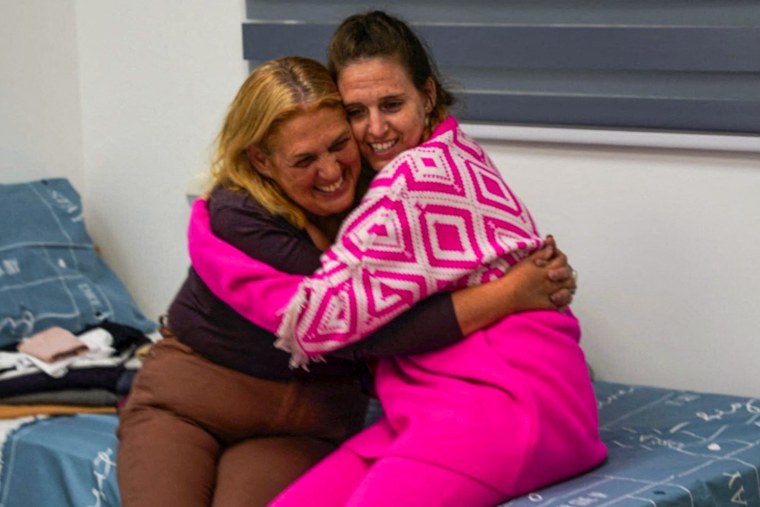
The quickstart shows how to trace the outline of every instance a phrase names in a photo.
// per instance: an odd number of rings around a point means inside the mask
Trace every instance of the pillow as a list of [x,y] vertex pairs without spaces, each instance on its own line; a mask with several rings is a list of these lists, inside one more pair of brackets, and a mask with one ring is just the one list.
[[148,334],[157,328],[157,324],[146,318],[138,308],[122,283],[98,255],[86,230],[80,197],[68,181],[62,177],[16,184],[0,184],[0,349],[14,348],[21,339],[53,326],[59,326],[76,333],[89,326],[108,321],[133,327]]

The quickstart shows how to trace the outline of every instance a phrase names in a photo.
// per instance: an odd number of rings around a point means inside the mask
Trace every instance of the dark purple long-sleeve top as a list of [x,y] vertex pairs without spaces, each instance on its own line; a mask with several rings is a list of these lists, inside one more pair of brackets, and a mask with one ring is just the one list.
[[[275,335],[247,320],[211,292],[191,267],[188,275],[168,311],[170,327],[179,340],[213,362],[260,378],[283,380],[306,374],[302,371],[289,368],[289,354],[274,347]],[[305,231],[295,228],[282,218],[272,215],[245,193],[218,188],[212,192],[208,205],[212,229],[217,236],[254,258],[286,273],[309,275],[319,267],[320,252]],[[426,299],[369,337],[328,357],[327,363],[315,363],[310,366],[310,375],[325,376],[342,376],[359,374],[363,369],[362,361],[378,357],[414,354],[434,350],[463,339],[455,314],[450,293],[444,293]],[[252,298],[261,296],[252,293]]]

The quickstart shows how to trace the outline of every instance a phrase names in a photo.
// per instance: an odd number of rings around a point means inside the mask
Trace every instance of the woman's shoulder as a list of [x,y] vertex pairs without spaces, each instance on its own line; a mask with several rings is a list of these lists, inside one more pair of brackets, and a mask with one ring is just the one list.
[[425,167],[430,166],[431,162],[435,164],[446,158],[442,153],[451,152],[458,144],[455,140],[465,136],[461,130],[457,121],[453,116],[447,116],[433,131],[431,135],[427,140],[415,147],[405,150],[379,171],[373,180],[371,188],[392,186],[397,187],[404,184],[410,173],[415,171],[415,168],[420,166]]
[[270,221],[276,218],[246,192],[234,190],[224,187],[218,186],[209,194],[208,205],[209,213],[213,219],[216,215],[225,214],[243,214],[252,216],[265,221]]
[[422,146],[430,145],[431,149],[438,148],[454,154],[461,158],[474,160],[482,164],[490,165],[484,148],[479,142],[468,135],[461,127],[455,117],[450,115],[446,118],[436,127],[431,136]]
[[217,187],[210,194],[208,201],[208,207],[212,228],[221,235],[240,233],[240,228],[248,229],[252,227],[286,229],[293,228],[283,218],[273,215],[247,193],[243,191],[237,191],[223,187]]
[[223,186],[218,186],[213,189],[209,195],[209,209],[210,213],[224,209],[230,208],[253,209],[264,209],[255,200],[251,199],[248,193],[231,189]]

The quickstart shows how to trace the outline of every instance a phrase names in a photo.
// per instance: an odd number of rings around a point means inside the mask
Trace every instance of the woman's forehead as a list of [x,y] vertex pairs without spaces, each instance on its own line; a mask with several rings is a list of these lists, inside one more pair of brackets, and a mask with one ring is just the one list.
[[272,148],[285,154],[296,154],[302,151],[310,151],[324,144],[328,145],[345,133],[351,132],[344,111],[341,107],[322,107],[314,110],[305,110],[288,119],[280,125],[272,139]]
[[414,86],[406,69],[395,59],[387,57],[376,57],[376,58],[360,60],[345,67],[338,77],[338,86],[343,97],[344,103],[349,103],[358,98],[365,95],[371,95],[375,97],[386,95],[391,95],[405,92]]

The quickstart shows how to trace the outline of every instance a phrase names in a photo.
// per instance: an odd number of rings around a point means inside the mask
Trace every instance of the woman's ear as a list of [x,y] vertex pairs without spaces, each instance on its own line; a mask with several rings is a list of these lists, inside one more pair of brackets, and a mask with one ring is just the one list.
[[263,176],[271,177],[271,170],[268,162],[268,158],[264,151],[254,146],[249,146],[246,151],[247,157],[252,167]]
[[437,90],[435,82],[431,76],[426,81],[423,88],[423,93],[425,97],[425,110],[426,114],[430,114],[433,110],[435,106],[436,102],[437,94]]

